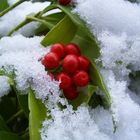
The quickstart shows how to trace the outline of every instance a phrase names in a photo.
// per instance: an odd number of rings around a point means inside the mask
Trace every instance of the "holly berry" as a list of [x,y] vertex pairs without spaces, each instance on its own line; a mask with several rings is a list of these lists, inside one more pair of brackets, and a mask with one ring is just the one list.
[[58,0],[58,2],[62,5],[66,6],[66,5],[70,4],[71,0]]
[[62,66],[65,72],[72,74],[76,72],[78,70],[79,66],[79,61],[77,56],[75,55],[74,55],[70,54],[72,55],[67,55],[63,60],[62,62]]
[[47,68],[52,69],[58,67],[59,63],[59,58],[57,54],[52,52],[51,52],[47,54],[46,54],[42,60],[42,64]]
[[80,87],[85,86],[88,84],[89,80],[89,76],[87,72],[83,71],[79,71],[73,76],[73,80],[75,84],[75,85]]
[[68,44],[65,48],[66,54],[73,54],[79,56],[80,55],[80,51],[79,47],[75,44],[73,43]]
[[70,87],[68,88],[63,90],[64,95],[67,99],[72,100],[76,99],[78,97],[79,93],[77,92],[75,87]]
[[61,58],[63,58],[65,55],[65,49],[64,45],[60,43],[57,43],[55,44],[51,47],[50,52],[54,52],[55,53]]
[[79,69],[82,70],[87,71],[89,68],[90,64],[89,60],[85,57],[84,56],[80,56],[78,57],[79,61]]
[[55,77],[56,80],[62,82],[60,84],[60,88],[63,89],[65,89],[71,86],[72,82],[72,81],[68,74],[67,74],[63,72],[59,73],[61,74],[58,74],[56,78]]

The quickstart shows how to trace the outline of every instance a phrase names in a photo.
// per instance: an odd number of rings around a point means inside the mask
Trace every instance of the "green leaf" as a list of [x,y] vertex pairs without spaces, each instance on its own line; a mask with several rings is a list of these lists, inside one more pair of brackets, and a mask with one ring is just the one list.
[[71,20],[68,16],[65,16],[55,27],[54,25],[54,29],[53,27],[51,31],[50,29],[50,31],[41,42],[42,45],[47,46],[53,44],[57,42],[62,42],[60,43],[66,44],[70,42],[73,38],[74,37],[77,30],[77,27],[76,26]]
[[18,93],[17,92],[17,96],[19,104],[21,108],[21,110],[22,108],[27,118],[29,117],[29,113],[28,102],[28,95],[22,95]]
[[7,0],[0,0],[0,12],[7,8],[8,7],[9,7]]
[[89,59],[93,61],[93,59],[98,58],[100,54],[98,44],[95,38],[91,33],[89,29],[86,25],[86,23],[82,20],[80,19],[82,18],[78,17],[80,16],[70,11],[73,10],[69,7],[66,7],[61,5],[57,5],[57,7],[61,9],[75,24],[78,28],[78,33],[77,31],[75,38],[70,42],[75,42],[77,44],[81,47],[82,54],[89,58]]
[[99,71],[96,67],[94,63],[92,63],[90,70],[90,77],[92,81],[93,85],[95,85],[99,87],[102,91],[104,94],[105,95],[101,96],[103,100],[103,103],[105,108],[109,108],[111,105],[111,98],[107,88],[102,77],[102,76]]
[[55,13],[48,15],[44,17],[43,16],[43,20],[45,20],[48,24],[49,25],[51,26],[47,27],[46,25],[42,24],[36,29],[35,34],[38,35],[46,34],[52,27],[53,29],[53,25],[54,26],[62,19],[63,19],[65,14],[62,12],[58,12],[60,13]]
[[9,129],[6,124],[4,120],[0,114],[0,132],[1,130],[8,131],[9,131]]
[[96,92],[97,88],[98,87],[91,85],[89,85],[84,88],[82,88],[82,89],[79,93],[78,99],[77,97],[75,100],[71,101],[68,102],[71,103],[73,106],[75,110],[78,106],[79,106],[84,103],[88,104],[93,94]]
[[21,138],[16,134],[9,132],[4,131],[0,131],[0,140],[21,140]]
[[70,19],[78,26],[82,27],[83,26],[84,28],[85,24],[82,24],[85,22],[81,20],[78,15],[73,13],[74,12],[70,12],[72,11],[71,7],[61,6],[63,5],[56,4],[56,7],[60,9],[68,16],[69,16]]
[[95,43],[94,39],[90,38],[90,37],[86,32],[84,29],[80,28],[77,33],[76,35],[71,42],[73,42],[77,44],[80,48],[81,52],[81,54],[85,56],[89,59],[90,59],[90,61],[94,62],[95,59],[99,57],[100,53],[99,51],[100,51],[98,46],[96,42]]
[[[80,46],[82,54],[89,58],[92,62],[96,59],[94,58],[98,58],[100,54],[100,50],[99,49],[98,44],[95,38],[90,32],[88,28],[86,26],[85,22],[79,18],[79,16],[71,12],[71,9],[68,7],[63,6],[56,4],[56,8],[57,7],[63,11],[71,20],[75,25],[77,28],[77,32],[75,34],[74,38],[67,43],[72,42],[73,42]],[[60,37],[62,38],[61,42],[63,43],[64,35],[62,37],[61,32],[59,33],[58,33],[56,37]],[[62,28],[62,30],[65,30],[65,28]],[[59,41],[57,41],[52,42],[55,43]],[[67,35],[68,36],[69,36],[68,32]],[[41,43],[44,45],[46,44]],[[51,42],[49,45],[52,44]],[[51,35],[54,36],[54,35],[55,34]],[[56,40],[55,38],[54,40]],[[72,27],[71,28],[72,30]]]
[[98,105],[103,106],[101,97],[99,96],[101,95],[97,95],[96,93],[94,94],[93,94],[90,100],[88,105],[92,108],[96,108]]
[[45,119],[46,115],[46,109],[44,105],[41,101],[36,99],[34,93],[32,89],[30,89],[29,92],[29,98],[28,96],[30,114],[29,115],[29,126],[30,140],[40,140],[41,138],[40,139],[40,134],[39,130],[40,130],[42,125],[42,121]]
[[52,27],[58,23],[58,22],[64,18],[65,14],[63,12],[60,12],[51,14],[48,15],[43,17],[44,21],[45,19],[47,23],[48,21],[51,25],[52,23]]
[[0,111],[1,115],[4,119],[5,120],[9,119],[11,116],[17,112],[16,101],[17,100],[13,97],[12,97],[5,96],[1,98],[0,107]]

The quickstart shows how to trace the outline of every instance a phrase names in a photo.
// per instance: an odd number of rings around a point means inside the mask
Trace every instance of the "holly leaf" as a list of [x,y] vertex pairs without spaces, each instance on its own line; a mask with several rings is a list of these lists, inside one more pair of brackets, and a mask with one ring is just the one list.
[[8,126],[7,126],[5,121],[4,120],[0,114],[0,132],[2,130],[6,131],[10,131],[9,130]]
[[72,104],[74,109],[75,109],[79,106],[84,103],[88,105],[89,102],[93,94],[96,92],[97,88],[98,87],[91,85],[86,86],[85,88],[81,88],[83,89],[79,92],[79,95],[75,100],[71,101],[68,102],[71,104]]
[[75,24],[78,28],[78,32],[76,33],[75,38],[71,41],[74,42],[80,46],[81,48],[82,54],[83,54],[90,59],[93,60],[93,58],[98,58],[100,54],[98,44],[95,38],[92,34],[89,29],[86,25],[86,23],[79,17],[80,16],[70,11],[73,10],[69,7],[67,7],[57,4],[57,7],[63,11]]
[[101,95],[103,103],[105,108],[109,108],[111,105],[111,98],[107,88],[102,77],[102,76],[97,68],[94,63],[91,63],[90,72],[90,77],[93,84],[93,85],[97,86],[101,89],[104,94],[102,97]]
[[94,40],[95,39],[90,38],[90,37],[83,28],[79,28],[78,31],[75,36],[71,42],[73,42],[77,44],[80,48],[81,52],[81,54],[85,56],[92,62],[94,62],[96,58],[97,59],[100,55],[100,50],[97,44]]
[[29,128],[30,140],[39,140],[41,139],[39,130],[40,130],[42,125],[42,121],[45,119],[46,115],[46,109],[44,105],[40,100],[36,99],[34,93],[32,89],[30,89],[29,92],[28,96],[29,106],[30,113],[29,114]]
[[49,31],[45,37],[41,42],[42,45],[47,46],[48,46],[57,42],[59,42],[65,44],[69,43],[72,40],[76,33],[77,29],[77,27],[71,20],[68,16],[65,16],[61,21],[52,28],[53,29]]
[[21,140],[21,138],[16,134],[9,132],[4,131],[0,131],[0,140]]
[[1,115],[4,119],[5,121],[9,119],[11,116],[17,112],[16,101],[17,100],[13,97],[12,97],[5,96],[1,98],[0,107],[0,111]]
[[40,35],[45,34],[45,36],[48,31],[49,33],[49,30],[55,26],[58,22],[64,18],[65,14],[62,12],[58,12],[60,13],[56,13],[50,14],[48,15],[43,17],[43,21],[44,19],[48,24],[50,26],[43,25],[45,24],[40,24],[40,26],[35,30],[35,34],[38,35]]
[[23,109],[24,112],[27,118],[29,117],[29,113],[28,102],[28,95],[23,95],[19,93],[17,93],[17,96],[19,104],[21,109]]

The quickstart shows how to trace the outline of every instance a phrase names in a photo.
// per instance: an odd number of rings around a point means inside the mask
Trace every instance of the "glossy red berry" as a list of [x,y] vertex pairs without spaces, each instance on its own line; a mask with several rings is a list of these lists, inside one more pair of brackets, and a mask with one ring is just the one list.
[[89,80],[89,76],[87,72],[83,71],[79,71],[73,76],[73,80],[75,84],[75,85],[80,87],[85,86],[88,84]]
[[46,54],[42,60],[43,61],[41,61],[43,65],[47,68],[52,69],[58,67],[59,63],[59,58],[57,54],[52,52],[51,52],[47,54]]
[[78,97],[79,93],[77,92],[75,87],[70,87],[68,88],[63,90],[64,95],[67,99],[72,100],[76,99]]
[[79,69],[82,70],[87,71],[88,70],[90,65],[90,61],[85,57],[84,56],[80,56],[78,57],[79,61]]
[[73,43],[68,44],[65,48],[66,54],[73,54],[79,56],[80,55],[80,51],[79,47],[75,44]]
[[61,58],[63,58],[65,55],[65,46],[64,45],[60,43],[55,43],[57,44],[52,45],[52,48],[51,46],[50,52],[54,52],[55,53]]
[[58,0],[58,2],[62,5],[66,6],[66,5],[70,4],[71,0]]
[[57,79],[55,80],[62,82],[60,84],[60,88],[63,89],[65,89],[71,86],[72,85],[72,81],[68,74],[67,74],[63,72],[61,72],[61,73],[57,75],[55,79]]
[[74,73],[78,70],[79,66],[79,61],[77,56],[75,55],[67,55],[63,60],[62,62],[62,66],[65,72],[72,74]]

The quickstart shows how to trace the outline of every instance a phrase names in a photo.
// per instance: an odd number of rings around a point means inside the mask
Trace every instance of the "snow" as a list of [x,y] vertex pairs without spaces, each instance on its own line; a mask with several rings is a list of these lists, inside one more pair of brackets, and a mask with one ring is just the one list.
[[8,94],[10,89],[10,87],[8,83],[8,78],[5,76],[0,76],[0,98],[3,96]]
[[67,106],[67,109],[65,109],[62,111],[61,111],[57,109],[52,110],[51,114],[54,120],[55,121],[47,121],[49,120],[44,121],[43,126],[44,126],[41,132],[42,140],[55,140],[56,138],[59,140],[63,138],[63,140],[103,140],[111,140],[107,135],[101,132],[100,131],[97,125],[94,121],[90,114],[90,113],[87,107],[83,106],[79,107],[80,108],[76,111],[72,110],[70,106]]
[[133,4],[127,1],[121,0],[87,0],[85,1],[81,0],[77,0],[77,6],[75,10],[76,11],[80,14],[82,18],[86,20],[93,30],[97,32],[101,32],[105,30],[106,30],[110,31],[114,33],[121,34],[124,32],[125,32],[130,35],[140,35],[140,27],[139,29],[140,23],[140,5],[139,5],[135,3]]
[[[50,77],[47,74],[44,67],[39,60],[40,59],[41,59],[43,55],[47,53],[50,50],[47,48],[45,48],[40,45],[40,41],[41,41],[43,37],[38,37],[28,38],[24,37],[21,35],[15,35],[17,36],[9,37],[3,37],[0,41],[0,61],[0,66],[1,70],[4,67],[7,71],[11,71],[13,69],[15,70],[15,74],[16,74],[15,80],[17,84],[17,89],[23,94],[27,94],[29,86],[33,87],[31,88],[36,91],[36,97],[41,99],[44,100],[47,98],[47,96],[51,95],[51,92],[54,92],[53,100],[55,98],[54,102],[55,101],[57,101],[57,97],[59,96],[59,83],[55,81],[52,81]],[[2,87],[5,88],[5,87],[6,86]]]

